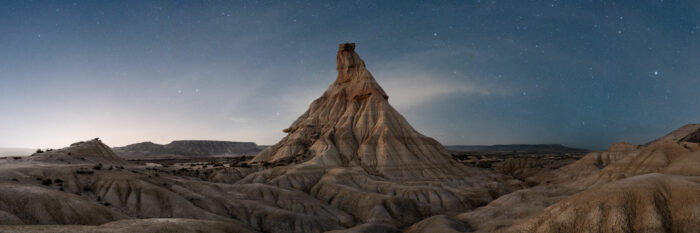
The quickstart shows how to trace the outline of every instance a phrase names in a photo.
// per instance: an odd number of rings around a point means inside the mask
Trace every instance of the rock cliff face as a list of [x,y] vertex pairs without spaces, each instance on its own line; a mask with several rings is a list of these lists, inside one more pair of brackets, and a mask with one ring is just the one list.
[[133,144],[122,147],[114,147],[115,153],[121,157],[128,159],[152,159],[175,158],[212,157],[210,156],[234,156],[260,152],[261,151],[256,143],[250,142],[211,141],[205,140],[178,140],[165,145],[156,144],[151,142],[145,142]]

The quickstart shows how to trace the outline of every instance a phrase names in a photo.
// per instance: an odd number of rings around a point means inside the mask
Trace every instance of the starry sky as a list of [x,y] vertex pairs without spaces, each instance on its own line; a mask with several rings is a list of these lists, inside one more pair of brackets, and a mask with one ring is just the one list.
[[7,1],[0,5],[0,147],[59,148],[76,141],[99,137],[111,147],[143,141],[163,143],[179,139],[243,140],[272,145],[284,136],[281,130],[288,126],[336,79],[335,56],[339,42],[354,42],[367,67],[390,96],[389,102],[402,113],[417,130],[445,144],[557,143],[591,149],[604,149],[616,140],[643,144],[687,123],[700,123],[700,1],[643,0],[617,1],[410,1]]

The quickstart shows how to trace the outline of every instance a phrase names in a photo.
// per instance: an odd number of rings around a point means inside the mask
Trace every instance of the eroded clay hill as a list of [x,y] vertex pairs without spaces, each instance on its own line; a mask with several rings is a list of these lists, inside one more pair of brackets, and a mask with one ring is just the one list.
[[605,152],[592,152],[573,164],[558,169],[546,184],[514,192],[503,196],[483,207],[458,215],[457,218],[475,228],[477,232],[657,232],[700,232],[700,186],[700,151],[694,135],[698,134],[700,127],[696,124],[690,124],[663,137],[645,145],[635,145],[627,143],[615,143]]
[[28,161],[43,162],[51,164],[55,163],[62,164],[109,164],[122,165],[127,163],[114,153],[109,147],[104,144],[97,138],[92,140],[77,142],[72,144],[68,147],[60,149],[47,151],[40,153],[36,153],[28,157]]

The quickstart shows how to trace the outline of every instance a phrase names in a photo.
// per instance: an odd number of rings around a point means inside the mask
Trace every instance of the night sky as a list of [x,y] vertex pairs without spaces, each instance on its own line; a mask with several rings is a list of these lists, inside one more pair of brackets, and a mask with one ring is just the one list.
[[687,123],[700,123],[700,1],[485,1],[223,1],[4,1],[0,6],[0,147],[59,148],[76,141],[99,137],[111,147],[143,141],[163,143],[179,139],[204,139],[246,141],[272,145],[285,135],[281,133],[336,79],[335,56],[339,42],[357,42],[357,50],[374,76],[389,94],[389,101],[419,131],[446,144],[558,143],[576,147],[603,149],[617,140],[643,144]]

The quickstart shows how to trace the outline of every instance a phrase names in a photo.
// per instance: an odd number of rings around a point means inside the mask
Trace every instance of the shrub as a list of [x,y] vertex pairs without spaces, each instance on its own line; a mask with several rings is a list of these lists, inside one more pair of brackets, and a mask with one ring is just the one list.
[[42,181],[42,185],[49,186],[53,184],[51,183],[53,183],[51,179],[47,179]]
[[90,175],[94,173],[92,170],[88,170],[84,168],[81,168],[75,172],[78,174],[83,174]]
[[40,149],[38,149],[37,148],[36,153],[43,153],[44,151]]
[[54,183],[63,183],[63,180],[61,179],[56,179],[55,178]]

